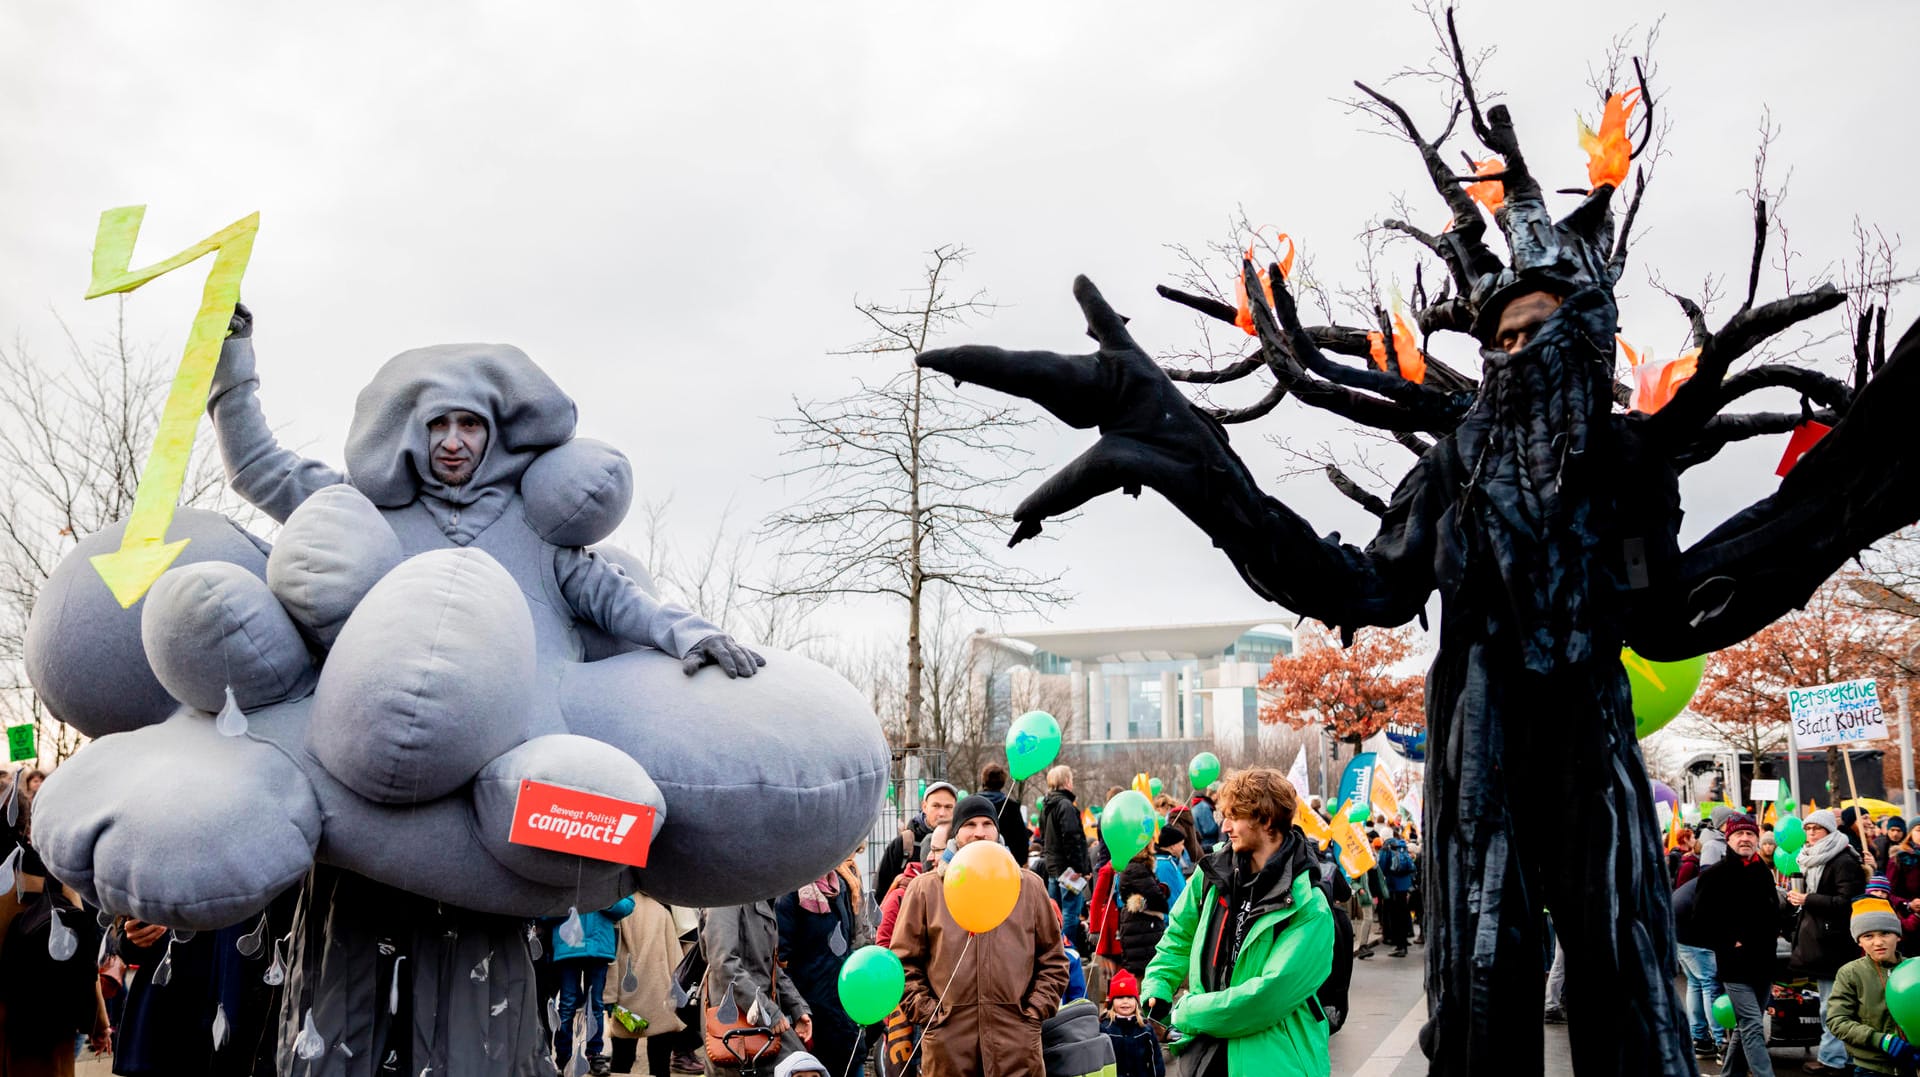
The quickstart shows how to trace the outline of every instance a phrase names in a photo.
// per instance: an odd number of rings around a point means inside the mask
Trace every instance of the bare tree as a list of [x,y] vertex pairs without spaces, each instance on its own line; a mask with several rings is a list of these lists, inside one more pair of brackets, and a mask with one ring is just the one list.
[[760,546],[755,536],[735,529],[730,508],[704,537],[685,546],[674,540],[668,526],[671,497],[641,502],[635,512],[641,533],[633,549],[653,579],[661,597],[692,609],[737,638],[786,650],[810,653],[823,639],[810,618],[820,604],[817,598],[784,592],[783,561],[774,559],[772,581],[759,581],[758,569]]
[[992,308],[979,293],[957,294],[952,279],[967,253],[955,245],[930,251],[923,282],[899,305],[860,301],[855,307],[874,329],[872,337],[841,354],[881,361],[879,378],[859,377],[854,392],[828,401],[794,402],[795,412],[777,424],[790,443],[783,455],[797,462],[779,477],[807,482],[805,495],[764,523],[761,534],[782,540],[792,577],[760,588],[769,597],[889,596],[908,607],[902,736],[908,746],[920,745],[927,708],[923,616],[930,588],[943,588],[962,606],[988,614],[1021,611],[1061,602],[1058,578],[1003,566],[994,553],[1010,516],[994,504],[999,489],[1031,472],[1017,436],[1031,422],[1009,406],[981,403],[911,361],[936,336]]
[[[153,349],[138,349],[127,340],[124,313],[119,313],[110,338],[84,346],[63,323],[65,356],[43,361],[22,340],[0,348],[0,471],[9,477],[0,488],[0,711],[9,725],[31,720],[44,753],[57,765],[79,748],[85,738],[49,714],[26,680],[23,663],[25,631],[34,600],[54,567],[82,538],[129,515],[176,359]],[[218,456],[198,441],[180,503],[222,511],[245,523],[255,513],[227,491]]]

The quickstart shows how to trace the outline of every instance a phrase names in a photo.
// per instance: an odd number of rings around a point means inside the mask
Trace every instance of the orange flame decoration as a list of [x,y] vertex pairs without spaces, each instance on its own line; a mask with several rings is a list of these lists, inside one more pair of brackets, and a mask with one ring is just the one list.
[[1670,402],[1679,388],[1695,375],[1700,351],[1698,347],[1687,350],[1671,360],[1656,360],[1644,358],[1622,338],[1615,336],[1632,369],[1633,379],[1629,410],[1652,415]]
[[[1397,301],[1393,321],[1394,349],[1401,377],[1416,384],[1423,383],[1426,370],[1425,356],[1418,347],[1415,334],[1407,322]],[[1368,334],[1370,353],[1376,366],[1384,372],[1388,369],[1387,357],[1383,335],[1376,331]]]
[[[1236,286],[1237,306],[1235,324],[1249,335],[1257,335],[1243,275],[1238,275]],[[1296,253],[1296,245],[1288,233],[1277,233],[1275,251],[1279,251],[1281,243],[1285,245],[1285,254],[1277,261],[1282,280],[1290,277]],[[1268,272],[1263,269],[1256,269],[1257,275],[1270,308],[1273,304],[1273,294]],[[1245,253],[1245,260],[1254,261],[1255,244],[1250,244]]]
[[1636,88],[1609,96],[1604,109],[1598,134],[1586,126],[1584,119],[1578,120],[1580,145],[1589,154],[1588,171],[1590,182],[1595,189],[1604,184],[1619,187],[1625,180],[1629,172],[1632,148],[1626,128],[1629,117],[1639,102],[1640,90]]
[[[1497,180],[1470,183],[1465,188],[1466,193],[1490,213],[1497,213],[1504,205],[1504,184]],[[1475,174],[1483,176],[1502,171],[1506,167],[1504,161],[1497,156],[1481,161],[1475,162]]]

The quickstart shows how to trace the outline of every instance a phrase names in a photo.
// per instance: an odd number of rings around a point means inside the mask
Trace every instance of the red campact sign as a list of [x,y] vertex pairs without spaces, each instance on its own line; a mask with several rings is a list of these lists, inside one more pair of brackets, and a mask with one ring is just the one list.
[[514,843],[645,868],[650,848],[655,811],[652,807],[531,780],[521,781],[509,841]]

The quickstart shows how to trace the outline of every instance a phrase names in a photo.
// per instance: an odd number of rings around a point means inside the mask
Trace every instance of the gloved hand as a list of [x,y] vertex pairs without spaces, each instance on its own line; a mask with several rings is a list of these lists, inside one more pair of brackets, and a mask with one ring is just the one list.
[[1880,1038],[1880,1049],[1896,1062],[1903,1062],[1911,1064],[1920,1064],[1920,1050],[1897,1035],[1887,1034]]
[[1154,997],[1145,1000],[1144,1009],[1145,1016],[1151,1021],[1164,1026],[1170,1022],[1171,1012],[1171,1003],[1165,999]]
[[228,336],[223,343],[209,394],[210,404],[228,390],[256,379],[256,364],[251,339],[253,320],[251,313],[243,304],[236,304],[230,323]]
[[722,669],[729,678],[753,676],[761,666],[766,664],[764,657],[741,645],[725,634],[716,634],[699,640],[683,659],[683,671],[690,677],[704,665],[713,664]]

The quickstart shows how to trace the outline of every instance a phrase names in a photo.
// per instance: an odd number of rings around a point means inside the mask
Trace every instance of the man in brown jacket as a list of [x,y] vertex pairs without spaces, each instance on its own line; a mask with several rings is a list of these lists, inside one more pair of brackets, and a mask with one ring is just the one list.
[[[1069,977],[1059,924],[1040,877],[1022,867],[1020,895],[1008,919],[988,933],[972,936],[951,917],[944,898],[944,864],[914,879],[906,893],[890,945],[904,966],[906,979],[902,1008],[905,1018],[928,1029],[921,1044],[923,1077],[1044,1077],[1040,1024],[1056,1013]],[[952,822],[956,847],[998,839],[993,807],[985,798],[971,795],[957,805]]]

